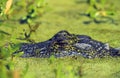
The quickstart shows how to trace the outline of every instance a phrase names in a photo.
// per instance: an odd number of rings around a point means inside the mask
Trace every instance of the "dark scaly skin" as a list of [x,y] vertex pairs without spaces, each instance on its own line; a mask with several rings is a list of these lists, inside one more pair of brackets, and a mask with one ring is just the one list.
[[120,56],[119,52],[120,51],[116,49],[111,47],[107,44],[103,43],[99,41],[94,40],[90,37],[85,35],[79,35],[71,34],[64,30],[63,30],[59,32],[50,39],[46,41],[38,43],[33,44],[27,43],[23,43],[20,48],[20,50],[15,52],[15,53],[23,51],[25,53],[21,56],[24,57],[51,57],[49,56],[54,55],[56,57],[73,56],[82,56],[86,58],[90,58],[103,57],[112,56],[112,57],[116,56]]

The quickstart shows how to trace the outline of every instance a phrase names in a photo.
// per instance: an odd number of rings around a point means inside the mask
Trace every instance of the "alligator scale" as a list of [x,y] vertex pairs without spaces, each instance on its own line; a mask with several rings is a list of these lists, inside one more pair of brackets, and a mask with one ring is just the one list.
[[88,36],[84,35],[79,35],[71,34],[68,32],[64,30],[61,31],[56,34],[50,39],[46,41],[37,43],[23,43],[20,48],[19,51],[14,52],[17,53],[22,51],[25,53],[21,56],[24,57],[51,57],[49,56],[54,55],[56,57],[73,56],[81,56],[87,58],[105,57],[110,56],[114,57],[115,56],[120,56],[120,54],[119,50],[111,47],[106,43],[103,43],[99,41],[97,41]]

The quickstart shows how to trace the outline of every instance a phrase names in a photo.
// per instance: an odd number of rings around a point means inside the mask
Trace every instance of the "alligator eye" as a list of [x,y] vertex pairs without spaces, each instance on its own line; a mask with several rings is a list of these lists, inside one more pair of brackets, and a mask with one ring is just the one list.
[[66,36],[68,34],[64,33],[63,32],[63,36]]
[[64,37],[67,35],[63,34]]

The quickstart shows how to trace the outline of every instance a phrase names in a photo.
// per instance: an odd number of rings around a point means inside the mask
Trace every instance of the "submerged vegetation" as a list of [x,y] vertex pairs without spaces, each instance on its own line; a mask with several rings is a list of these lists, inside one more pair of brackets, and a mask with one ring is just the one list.
[[0,0],[0,78],[67,78],[65,77],[74,78],[119,78],[120,76],[120,61],[119,63],[120,58],[110,58],[112,57],[105,58],[87,59],[80,57],[76,57],[54,58],[56,57],[52,56],[49,58],[21,58],[22,52],[21,52],[15,56],[12,55],[12,53],[19,49],[20,43],[35,43],[44,41],[49,39],[57,32],[61,30],[66,30],[70,32],[71,33],[88,35],[94,39],[97,40],[107,43],[108,43],[113,47],[119,47],[120,45],[120,37],[119,35],[120,31],[119,27],[120,27],[119,23],[120,21],[120,10],[119,5],[120,1],[118,0],[112,1],[114,0],[58,0],[60,1],[54,0],[49,1],[45,0],[34,0],[36,1],[30,0]]

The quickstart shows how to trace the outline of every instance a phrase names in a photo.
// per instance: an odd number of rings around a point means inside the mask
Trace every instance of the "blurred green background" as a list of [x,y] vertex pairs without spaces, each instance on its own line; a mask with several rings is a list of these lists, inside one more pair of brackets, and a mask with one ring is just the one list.
[[[70,32],[70,33],[86,35],[90,36],[94,39],[105,43],[109,43],[111,47],[120,47],[120,14],[120,10],[119,6],[120,0],[114,0],[116,1],[110,0],[34,0],[36,1],[28,0],[1,0],[0,3],[0,15],[1,13],[0,20],[0,78],[67,78],[65,77],[74,78],[119,78],[120,76],[120,58],[105,58],[87,59],[80,57],[73,57],[57,58],[57,59],[53,57],[49,58],[20,58],[19,55],[13,58],[11,55],[12,53],[13,52],[19,48],[19,44],[18,46],[11,46],[12,43],[16,44],[26,42],[28,43],[33,42],[39,42],[44,41],[49,39],[60,30],[66,30]],[[7,13],[5,13],[6,7],[7,6],[8,8],[11,2],[12,4],[13,5],[9,8]],[[6,4],[7,1],[10,1],[9,4]]]

